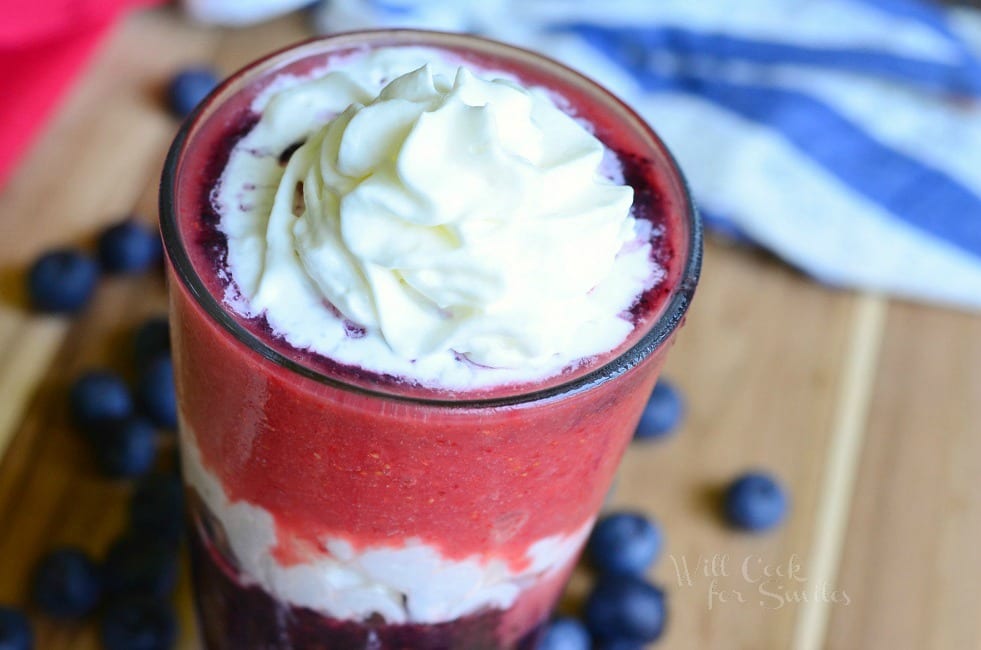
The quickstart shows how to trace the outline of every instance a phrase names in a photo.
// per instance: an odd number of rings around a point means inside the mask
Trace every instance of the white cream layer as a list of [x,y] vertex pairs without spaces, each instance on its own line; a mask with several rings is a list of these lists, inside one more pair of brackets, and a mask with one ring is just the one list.
[[[556,107],[565,103],[541,90],[525,91],[496,71],[462,72],[446,53],[420,48],[388,48],[352,56],[328,72],[302,79],[286,76],[275,79],[252,106],[263,117],[234,148],[213,198],[228,240],[228,268],[234,281],[225,298],[244,315],[264,314],[275,333],[297,348],[309,349],[340,362],[448,389],[475,388],[547,378],[579,360],[606,352],[622,342],[634,327],[625,313],[639,295],[664,276],[650,258],[650,226],[629,216],[631,189],[624,186],[616,159],[584,126]],[[282,150],[304,140],[284,170],[278,159]],[[294,189],[302,182],[303,200],[294,205]]]
[[486,608],[507,609],[524,589],[570,565],[594,523],[587,520],[575,533],[542,538],[528,547],[529,568],[515,573],[501,559],[473,556],[463,560],[448,560],[435,548],[413,537],[399,546],[372,547],[355,552],[347,541],[332,537],[321,541],[330,554],[306,563],[283,567],[270,553],[277,543],[273,518],[265,509],[242,501],[230,502],[218,479],[204,467],[193,434],[183,419],[180,430],[184,480],[197,491],[204,503],[223,526],[245,584],[256,584],[283,603],[309,608],[336,619],[362,621],[378,613],[389,623],[435,623],[451,621]]

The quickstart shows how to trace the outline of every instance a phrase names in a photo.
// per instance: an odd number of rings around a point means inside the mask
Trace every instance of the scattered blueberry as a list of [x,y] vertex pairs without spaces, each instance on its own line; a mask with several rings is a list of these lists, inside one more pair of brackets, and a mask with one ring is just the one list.
[[663,591],[638,577],[629,575],[606,575],[601,577],[588,597],[585,606],[585,618],[588,629],[600,645],[614,642],[642,644],[656,640],[663,632],[666,621],[666,599]]
[[750,531],[762,531],[774,527],[783,520],[788,509],[788,499],[782,487],[769,475],[758,472],[749,472],[735,479],[726,490],[724,500],[725,515],[729,523],[738,528]]
[[629,640],[617,639],[606,641],[598,645],[594,646],[594,650],[643,650],[645,644],[638,642]]
[[211,69],[202,67],[184,69],[174,76],[167,87],[167,99],[170,109],[177,117],[186,118],[197,106],[219,83],[219,79],[216,73]]
[[116,541],[109,549],[104,564],[104,581],[106,593],[111,596],[130,595],[138,594],[166,598],[173,590],[176,584],[178,573],[178,561],[176,551],[172,544],[151,537],[136,535],[126,535]]
[[169,323],[166,317],[154,317],[148,319],[136,330],[133,341],[135,363],[138,370],[143,370],[153,360],[161,356],[168,356],[170,352]]
[[97,246],[100,265],[106,271],[112,273],[130,273],[143,271],[149,268],[160,260],[162,253],[160,238],[156,230],[132,219],[128,219],[105,229],[99,236]]
[[565,617],[560,617],[550,622],[536,650],[591,650],[591,640],[588,632],[583,624],[576,619]]
[[130,529],[143,536],[152,536],[168,542],[177,542],[182,534],[183,526],[184,500],[183,486],[179,477],[174,474],[158,474],[150,475],[143,479],[136,488],[130,503]]
[[680,423],[684,413],[684,402],[680,392],[674,385],[664,379],[660,379],[655,386],[641,417],[634,435],[635,439],[649,439],[658,438],[672,432]]
[[121,599],[113,603],[106,609],[101,626],[101,634],[103,646],[106,650],[170,650],[176,642],[177,623],[173,608],[167,603],[146,597]]
[[174,379],[173,366],[171,360],[165,357],[159,357],[151,362],[141,373],[136,390],[138,401],[144,412],[153,422],[159,426],[171,429],[177,429],[177,406]]
[[33,578],[33,597],[40,610],[49,615],[60,618],[76,618],[84,616],[93,611],[98,605],[102,592],[101,574],[96,564],[81,550],[69,547],[52,551],[43,557],[36,568]]
[[0,650],[31,650],[33,646],[33,634],[28,620],[24,614],[18,610],[6,607],[0,607]]
[[128,387],[121,377],[109,371],[103,370],[90,370],[78,377],[71,387],[69,395],[70,410],[73,422],[81,431],[92,434],[109,423],[127,418],[133,413],[133,401]]
[[663,545],[662,533],[656,524],[641,514],[629,512],[609,514],[598,521],[589,539],[587,549],[592,565],[604,573],[642,575],[648,569],[660,552]]
[[27,281],[29,298],[34,307],[40,311],[58,313],[70,313],[78,311],[87,304],[95,288],[99,274],[97,266],[93,259],[80,251],[69,249],[58,249],[44,254],[35,261],[28,271]]
[[157,455],[156,429],[148,420],[138,417],[133,417],[108,423],[94,437],[96,458],[102,471],[109,476],[122,478],[139,476],[145,474],[153,467]]

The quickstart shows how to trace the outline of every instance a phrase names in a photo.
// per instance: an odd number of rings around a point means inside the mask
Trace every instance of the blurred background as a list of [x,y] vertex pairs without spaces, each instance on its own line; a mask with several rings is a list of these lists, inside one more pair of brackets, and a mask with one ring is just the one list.
[[[179,125],[168,89],[178,73],[202,69],[223,77],[259,56],[315,34],[374,27],[405,26],[472,32],[544,52],[608,86],[647,119],[678,157],[709,231],[702,284],[664,374],[685,394],[686,418],[671,438],[629,450],[612,504],[648,512],[663,522],[668,546],[651,575],[670,593],[670,623],[659,648],[981,648],[981,544],[981,215],[981,12],[976,3],[939,3],[922,0],[611,0],[331,0],[187,0],[183,3],[111,0],[0,0],[0,217],[0,603],[27,604],[30,569],[46,547],[71,542],[99,555],[124,525],[131,486],[102,478],[69,428],[63,399],[70,379],[88,367],[124,364],[123,342],[143,319],[167,311],[161,277],[113,277],[100,284],[88,306],[73,317],[38,314],[26,305],[24,271],[44,251],[63,246],[92,247],[100,230],[128,215],[152,225],[162,157]],[[716,493],[739,471],[761,467],[785,484],[792,504],[788,521],[764,537],[733,533],[718,523]],[[41,648],[99,648],[95,630],[88,624],[56,625],[31,610]],[[196,648],[186,579],[178,584],[179,648]],[[775,578],[764,585],[780,598],[762,596],[759,574],[741,571],[746,562],[755,567],[801,567],[796,578]],[[588,588],[588,576],[578,575],[570,588],[570,609]]]

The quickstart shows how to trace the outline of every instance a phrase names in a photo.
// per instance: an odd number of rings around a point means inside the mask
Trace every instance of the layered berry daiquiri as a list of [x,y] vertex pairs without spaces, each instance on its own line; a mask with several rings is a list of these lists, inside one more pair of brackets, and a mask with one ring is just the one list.
[[170,262],[183,469],[193,504],[191,533],[197,601],[206,643],[211,650],[258,648],[531,648],[580,551],[692,294],[698,270],[698,230],[680,175],[663,147],[640,120],[597,86],[542,57],[466,36],[398,31],[342,35],[306,44],[261,62],[233,77],[183,130],[170,154],[162,194],[162,220]]

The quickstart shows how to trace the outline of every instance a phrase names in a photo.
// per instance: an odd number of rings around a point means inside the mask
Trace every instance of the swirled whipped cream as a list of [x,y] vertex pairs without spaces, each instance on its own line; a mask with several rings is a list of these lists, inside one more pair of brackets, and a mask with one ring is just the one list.
[[444,54],[415,48],[390,48],[362,54],[320,76],[278,79],[256,101],[261,120],[233,149],[214,198],[228,242],[228,269],[234,281],[226,298],[247,315],[264,314],[274,332],[294,346],[373,371],[448,389],[526,381],[551,375],[582,359],[609,351],[624,340],[633,326],[625,310],[662,276],[650,256],[650,224],[631,217],[632,188],[619,182],[615,159],[585,127],[560,109],[543,89],[525,89],[504,75],[460,67]]

